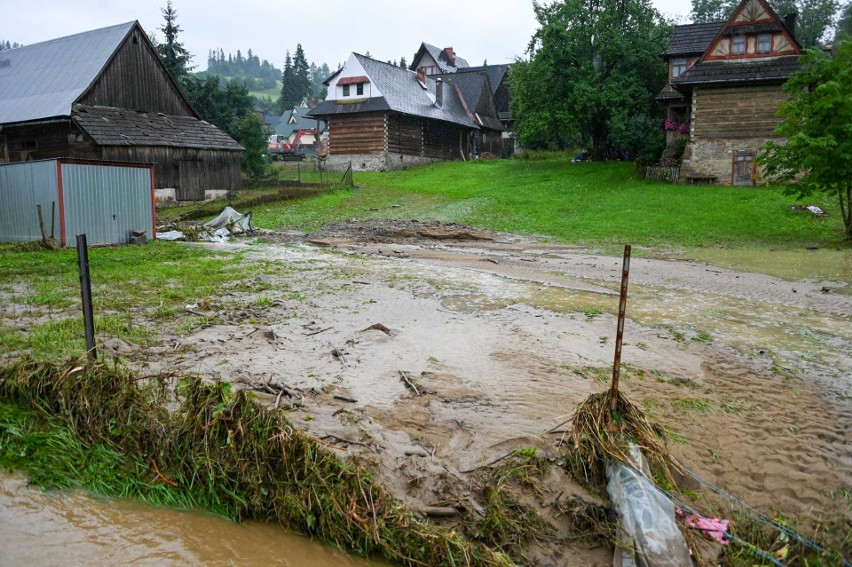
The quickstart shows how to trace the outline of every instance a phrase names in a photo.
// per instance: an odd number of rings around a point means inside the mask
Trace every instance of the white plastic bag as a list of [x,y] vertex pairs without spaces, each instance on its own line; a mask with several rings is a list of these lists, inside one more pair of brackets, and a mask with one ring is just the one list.
[[687,567],[692,565],[688,547],[676,523],[674,505],[649,479],[635,471],[642,471],[648,475],[648,465],[638,446],[631,444],[630,455],[635,470],[615,460],[607,464],[606,472],[608,480],[607,490],[620,521],[619,540],[614,559],[614,565],[648,567]]

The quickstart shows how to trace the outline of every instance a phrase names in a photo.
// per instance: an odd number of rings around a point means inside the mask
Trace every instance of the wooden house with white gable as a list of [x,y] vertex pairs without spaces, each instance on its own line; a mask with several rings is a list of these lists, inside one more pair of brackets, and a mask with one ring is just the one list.
[[351,164],[355,170],[387,171],[439,161],[470,159],[475,147],[475,132],[481,128],[473,111],[477,106],[466,104],[460,90],[438,78],[429,77],[422,68],[416,72],[353,53],[342,68],[327,80],[328,94],[326,99],[307,114],[328,124],[328,139],[321,154],[324,167],[331,170],[344,170]]
[[802,49],[795,38],[795,15],[781,19],[765,0],[742,0],[726,22],[679,26],[675,29],[670,47],[663,55],[670,65],[670,83],[656,98],[667,106],[667,127],[670,146],[681,136],[688,137],[680,173],[680,181],[736,185],[753,185],[763,180],[754,160],[761,146],[769,139],[775,139],[774,131],[780,121],[776,114],[781,103],[787,97],[781,88],[788,78],[800,68],[798,58]]

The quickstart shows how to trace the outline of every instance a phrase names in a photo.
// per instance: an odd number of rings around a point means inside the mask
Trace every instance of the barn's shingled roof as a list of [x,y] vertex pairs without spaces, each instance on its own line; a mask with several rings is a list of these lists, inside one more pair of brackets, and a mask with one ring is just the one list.
[[492,94],[497,90],[500,84],[508,73],[511,66],[511,64],[497,64],[493,65],[489,65],[477,66],[460,69],[457,71],[458,73],[479,72],[483,71],[487,73],[491,86]]
[[726,22],[722,21],[720,22],[715,22],[692,24],[675,26],[669,46],[663,54],[664,57],[668,57],[692,55],[699,55],[704,53],[722,29]]
[[0,51],[0,124],[30,121],[70,115],[72,105],[94,81],[136,22],[128,22],[117,25],[3,51]]
[[93,140],[97,144],[103,146],[165,146],[228,150],[238,151],[243,149],[236,141],[213,125],[190,116],[177,116],[158,113],[147,113],[109,107],[75,105],[71,117]]

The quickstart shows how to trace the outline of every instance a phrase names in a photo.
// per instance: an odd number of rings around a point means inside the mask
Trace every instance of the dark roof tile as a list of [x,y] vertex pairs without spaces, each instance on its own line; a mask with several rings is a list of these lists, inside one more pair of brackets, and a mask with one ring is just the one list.
[[704,84],[717,84],[751,82],[784,82],[795,72],[799,70],[801,66],[797,55],[776,57],[705,61],[699,61],[670,83],[675,87],[680,87]]
[[675,26],[669,46],[663,54],[664,57],[669,57],[687,55],[699,55],[704,53],[722,29],[726,22],[712,22],[708,23],[704,23]]

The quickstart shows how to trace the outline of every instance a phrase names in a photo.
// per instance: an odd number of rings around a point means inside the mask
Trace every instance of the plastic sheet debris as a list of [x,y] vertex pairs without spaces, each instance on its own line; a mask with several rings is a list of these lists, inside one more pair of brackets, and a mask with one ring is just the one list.
[[234,234],[249,233],[257,231],[252,222],[252,213],[250,212],[244,215],[238,212],[230,206],[226,206],[219,216],[203,225],[204,228],[216,230],[223,228],[228,228]]
[[253,225],[251,212],[244,215],[238,212],[230,206],[226,206],[220,214],[214,219],[204,224],[203,227],[206,231],[199,232],[198,239],[218,243],[227,242],[232,235],[249,234],[256,232],[257,228]]
[[715,518],[708,518],[698,515],[686,514],[683,510],[679,509],[677,511],[678,516],[683,518],[685,525],[690,528],[698,529],[704,535],[713,538],[723,545],[728,545],[729,541],[724,533],[729,530],[730,520]]
[[161,232],[157,233],[156,238],[160,240],[173,241],[180,240],[184,240],[185,236],[183,232],[176,230],[170,230],[172,231]]
[[676,567],[692,565],[688,547],[676,523],[674,505],[647,477],[650,473],[647,462],[637,446],[631,443],[629,453],[633,468],[614,460],[607,464],[606,473],[608,480],[607,490],[620,522],[617,536],[618,542],[614,558],[614,565],[625,567]]

